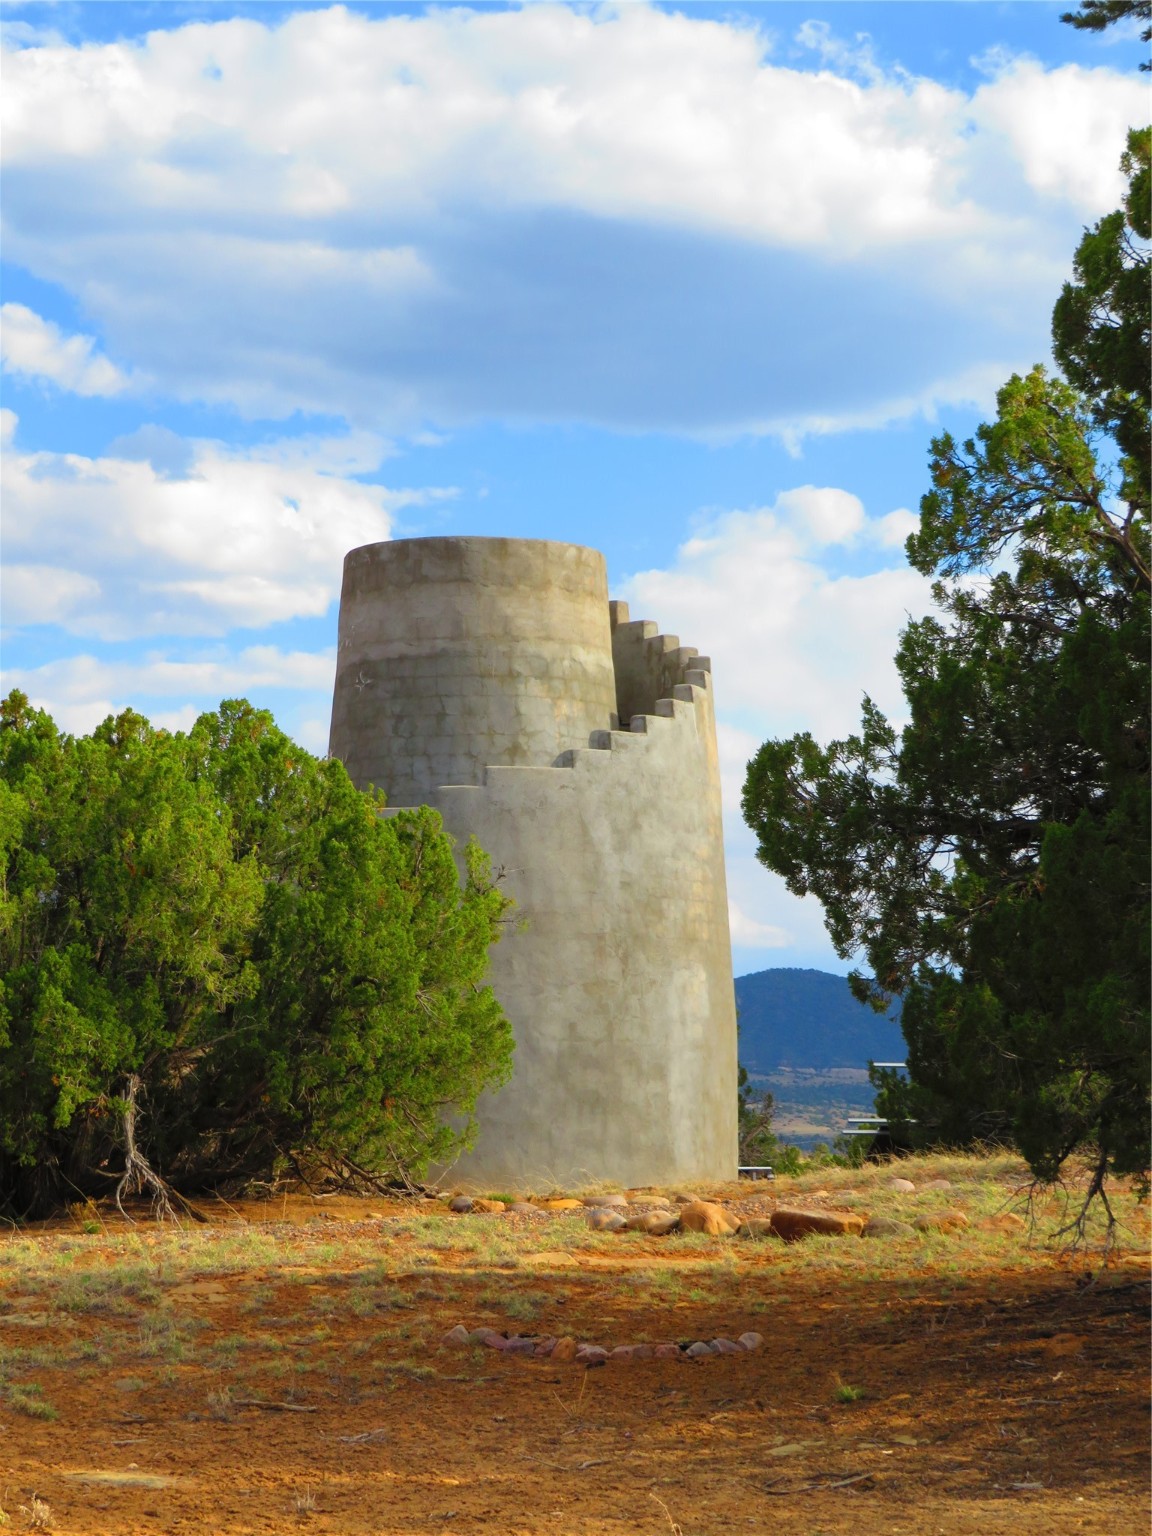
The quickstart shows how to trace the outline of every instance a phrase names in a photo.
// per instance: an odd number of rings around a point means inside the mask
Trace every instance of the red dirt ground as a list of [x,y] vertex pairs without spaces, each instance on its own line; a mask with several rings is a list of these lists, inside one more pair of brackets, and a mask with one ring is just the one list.
[[[653,1238],[506,1267],[453,1251],[420,1265],[401,1225],[357,1222],[356,1233],[376,1233],[389,1270],[378,1279],[322,1254],[303,1272],[267,1268],[190,1280],[157,1272],[163,1296],[111,1309],[55,1307],[50,1289],[3,1296],[0,1342],[39,1353],[24,1368],[60,1416],[50,1422],[0,1408],[0,1505],[16,1530],[33,1528],[40,1499],[55,1531],[96,1536],[243,1536],[306,1531],[312,1536],[544,1536],[616,1536],[624,1531],[689,1536],[764,1530],[787,1536],[1047,1536],[1068,1531],[1120,1536],[1148,1531],[1148,1285],[1143,1258],[1129,1253],[1090,1274],[1085,1256],[954,1279],[932,1266],[844,1278],[777,1262],[778,1245],[764,1244],[709,1280],[699,1281],[700,1257]],[[757,1328],[766,1338],[761,1352],[689,1363],[648,1360],[590,1369],[507,1357],[478,1347],[447,1351],[435,1341],[459,1321],[615,1343],[647,1338],[706,1339]],[[632,1278],[656,1267],[686,1276],[657,1318],[651,1292]],[[74,1263],[98,1273],[117,1257],[115,1243],[98,1235]],[[167,1348],[159,1305],[187,1331],[189,1349]],[[837,1401],[838,1382],[863,1390],[859,1401]],[[292,1405],[278,1410],[240,1405],[241,1398]],[[304,1238],[331,1245],[331,1227]]]

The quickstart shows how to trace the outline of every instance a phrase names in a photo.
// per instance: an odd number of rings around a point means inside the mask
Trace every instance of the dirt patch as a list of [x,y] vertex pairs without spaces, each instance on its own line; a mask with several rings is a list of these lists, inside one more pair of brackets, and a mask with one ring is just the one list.
[[[1148,1529],[1146,1220],[1133,1205],[1125,1242],[1106,1262],[991,1232],[886,1245],[849,1238],[785,1244],[593,1236],[570,1214],[516,1228],[506,1218],[435,1215],[376,1203],[343,1211],[339,1239],[326,1221],[165,1234],[149,1229],[78,1237],[65,1227],[1,1244],[7,1316],[35,1315],[43,1327],[0,1329],[9,1399],[0,1406],[0,1504],[19,1531],[33,1494],[48,1505],[59,1533],[212,1535],[309,1531],[341,1536],[489,1533],[603,1536],[642,1532],[704,1536],[769,1529],[790,1536],[1124,1533]],[[590,1369],[438,1343],[459,1322],[513,1333],[567,1335],[605,1345],[764,1334],[759,1352],[692,1360],[637,1359]],[[877,1183],[860,1191],[873,1210],[897,1211]],[[994,1202],[975,1185],[965,1195],[974,1216]],[[848,1198],[834,1189],[814,1209]]]

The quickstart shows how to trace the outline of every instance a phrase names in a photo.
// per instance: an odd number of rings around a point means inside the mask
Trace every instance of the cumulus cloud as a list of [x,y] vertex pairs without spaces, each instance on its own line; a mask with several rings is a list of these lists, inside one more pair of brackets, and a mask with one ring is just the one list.
[[110,360],[97,352],[95,338],[79,334],[65,336],[54,323],[47,321],[25,306],[17,303],[5,303],[0,308],[0,358],[4,371],[34,380],[47,381],[80,396],[110,396],[118,394],[127,387],[128,379]]
[[788,948],[791,942],[791,936],[785,929],[758,921],[747,916],[736,903],[729,900],[729,926],[733,945],[747,949],[769,949]]
[[682,545],[672,568],[637,573],[621,585],[635,617],[653,617],[688,644],[705,635],[713,659],[717,702],[722,718],[746,729],[751,722],[763,735],[784,735],[807,728],[820,738],[846,734],[858,724],[860,699],[865,691],[898,719],[903,700],[892,659],[899,631],[909,615],[924,614],[931,606],[930,582],[899,560],[859,574],[831,574],[825,554],[831,547],[890,545],[893,528],[905,529],[909,515],[902,510],[869,520],[857,498],[839,489],[805,486],[782,492],[771,507],[725,514],[712,527]]
[[436,8],[423,15],[303,9],[271,22],[239,17],[150,32],[142,42],[19,47],[4,63],[7,255],[79,295],[112,350],[180,397],[230,402],[255,415],[313,409],[396,430],[496,416],[712,431],[815,431],[949,401],[981,370],[1028,365],[1044,345],[1047,314],[1081,222],[1115,203],[1124,130],[1144,112],[1143,86],[1113,71],[1005,60],[973,94],[877,66],[865,50],[811,24],[804,35],[824,66],[810,71],[773,63],[763,33],[747,23],[643,8],[532,6],[506,11]]
[[2,464],[6,524],[4,586],[5,624],[58,623],[71,633],[111,639],[154,633],[211,634],[326,613],[338,593],[343,556],[351,546],[388,538],[395,510],[450,492],[398,491],[348,478],[342,471],[378,463],[385,445],[359,438],[267,444],[243,453],[209,441],[186,441],[155,427],[122,439],[120,450],[100,458],[9,449]]
[[186,730],[201,711],[214,707],[223,698],[260,694],[273,690],[330,696],[335,670],[335,651],[286,652],[274,646],[262,645],[189,657],[155,653],[139,659],[111,661],[84,654],[60,659],[34,668],[11,668],[4,673],[4,689],[20,688],[36,706],[48,710],[60,726],[73,733],[88,733],[107,716],[128,707],[145,710],[154,725],[173,730]]

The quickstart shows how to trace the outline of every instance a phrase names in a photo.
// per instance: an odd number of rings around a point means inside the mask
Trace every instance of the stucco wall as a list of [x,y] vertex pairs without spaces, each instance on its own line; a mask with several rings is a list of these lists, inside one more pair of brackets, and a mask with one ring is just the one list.
[[616,709],[605,564],[599,552],[579,546],[536,540],[446,537],[391,541],[351,550],[344,567],[330,752],[342,759],[357,784],[375,783],[397,805],[419,804],[440,784],[478,784],[487,765],[551,764],[564,749],[586,744],[590,731],[608,725]]
[[[633,1185],[734,1177],[736,1162],[736,1033],[710,663],[651,624],[630,622],[626,606],[601,597],[595,563],[559,555],[573,546],[535,545],[522,565],[508,556],[519,541],[451,541],[499,544],[499,569],[533,582],[553,559],[570,575],[581,570],[586,602],[571,587],[564,601],[580,618],[580,741],[554,750],[567,726],[540,727],[528,751],[483,759],[503,737],[463,714],[446,717],[463,739],[453,751],[472,777],[420,787],[408,803],[432,803],[460,843],[473,834],[501,869],[522,921],[494,949],[491,981],[513,1024],[517,1045],[512,1082],[480,1102],[478,1143],[451,1174],[465,1185],[521,1189],[602,1179]],[[373,621],[373,604],[392,602],[387,583],[403,571],[418,580],[421,561],[402,556],[380,563],[370,583],[353,580],[352,626],[341,616],[341,675],[333,719],[333,748],[359,780],[381,782],[394,806],[405,803],[388,782],[412,783],[397,724],[419,707],[420,650],[431,638],[434,656],[444,656],[441,618],[388,654],[378,638],[414,606],[412,593],[399,594],[387,622]],[[483,596],[480,642],[497,628],[500,604],[527,611],[512,583]],[[516,672],[500,674],[497,691],[516,693],[518,677],[531,678],[532,625],[515,631]],[[443,581],[457,622],[470,601],[465,584]],[[544,649],[560,643],[555,617],[535,610]],[[371,658],[373,683],[349,699],[348,683]],[[367,632],[378,651],[362,660],[355,647]],[[513,697],[498,719],[514,720],[521,702]],[[484,569],[469,550],[456,569]],[[594,606],[604,626],[596,655]],[[467,623],[457,624],[456,639],[465,652]],[[472,678],[481,668],[471,670],[430,675]],[[386,747],[373,740],[381,727],[390,733]],[[614,692],[603,693],[605,664]]]

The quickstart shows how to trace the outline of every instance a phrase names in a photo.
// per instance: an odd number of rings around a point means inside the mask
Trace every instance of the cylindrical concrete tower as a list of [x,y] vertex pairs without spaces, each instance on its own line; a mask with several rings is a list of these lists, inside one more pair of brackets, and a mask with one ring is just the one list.
[[467,1184],[529,1189],[601,1179],[633,1185],[734,1177],[736,1164],[736,1032],[710,662],[608,600],[603,557],[583,547],[527,539],[431,538],[372,545],[351,552],[345,562],[331,747],[358,784],[382,787],[392,808],[427,803],[437,808],[458,843],[474,835],[504,875],[521,920],[494,949],[490,981],[513,1026],[516,1049],[511,1083],[479,1103],[476,1148],[456,1165],[453,1176]]
[[345,559],[331,747],[356,783],[385,789],[390,805],[422,804],[441,785],[480,785],[486,766],[549,766],[566,749],[587,745],[590,731],[608,726],[616,705],[604,556],[589,548],[539,540],[436,537],[375,544],[352,550]]

